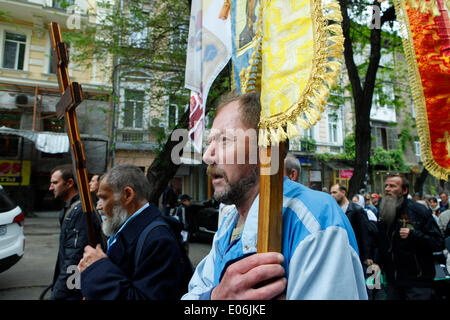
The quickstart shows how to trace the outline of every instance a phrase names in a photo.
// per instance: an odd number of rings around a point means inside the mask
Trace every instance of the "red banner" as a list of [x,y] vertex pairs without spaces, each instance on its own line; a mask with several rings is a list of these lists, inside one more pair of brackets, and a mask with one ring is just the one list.
[[406,27],[407,36],[404,37],[404,46],[409,72],[416,112],[416,120],[421,146],[424,165],[430,173],[440,179],[447,180],[450,173],[450,25],[448,15],[448,9],[444,5],[443,0],[436,0],[436,7],[429,1],[419,0],[419,8],[413,8],[402,0],[397,3],[397,14]]

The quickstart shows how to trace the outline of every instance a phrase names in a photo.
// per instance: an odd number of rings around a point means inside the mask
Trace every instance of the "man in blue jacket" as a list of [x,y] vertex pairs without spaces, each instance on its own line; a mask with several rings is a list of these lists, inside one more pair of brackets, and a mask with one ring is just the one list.
[[284,178],[283,192],[282,253],[272,252],[255,254],[257,244],[259,194],[259,161],[251,163],[252,151],[257,153],[256,140],[261,107],[259,94],[251,93],[240,96],[231,95],[224,98],[216,110],[216,114],[203,158],[208,165],[207,173],[211,176],[214,192],[214,198],[218,201],[235,207],[226,213],[214,238],[211,252],[199,263],[189,284],[189,290],[182,299],[270,299],[283,296],[287,299],[367,299],[364,276],[359,258],[355,236],[347,217],[330,195],[313,190]]
[[83,257],[80,261],[78,267],[81,272],[81,289],[83,296],[89,300],[102,299],[123,299],[127,300],[150,299],[179,299],[186,289],[184,276],[186,267],[181,248],[168,224],[153,227],[145,238],[139,254],[137,248],[141,233],[155,220],[162,220],[161,215],[157,207],[147,201],[150,186],[143,172],[137,167],[133,165],[119,165],[110,170],[101,181],[98,193],[99,203],[97,207],[106,217],[102,227],[105,235],[109,237],[107,253],[103,252],[98,245],[95,249],[86,245]]

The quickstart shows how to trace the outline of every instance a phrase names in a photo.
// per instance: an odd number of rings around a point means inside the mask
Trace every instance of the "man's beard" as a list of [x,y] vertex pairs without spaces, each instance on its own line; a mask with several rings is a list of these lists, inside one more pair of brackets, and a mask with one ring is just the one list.
[[215,190],[214,193],[214,199],[221,203],[229,205],[231,204],[238,205],[245,199],[245,196],[249,189],[253,187],[258,181],[258,166],[255,165],[251,170],[252,170],[250,175],[246,177],[237,180],[237,181],[231,185],[226,174],[224,171],[214,166],[208,166],[207,171],[208,174],[216,174],[221,175],[226,183],[224,190],[220,192]]
[[102,224],[102,229],[104,234],[108,237],[113,235],[116,234],[121,227],[126,221],[128,218],[128,213],[127,211],[120,202],[114,205],[112,212],[112,216],[107,218]]
[[381,219],[387,227],[388,230],[396,218],[397,210],[401,205],[403,202],[403,196],[385,196],[382,201],[380,207],[380,217]]

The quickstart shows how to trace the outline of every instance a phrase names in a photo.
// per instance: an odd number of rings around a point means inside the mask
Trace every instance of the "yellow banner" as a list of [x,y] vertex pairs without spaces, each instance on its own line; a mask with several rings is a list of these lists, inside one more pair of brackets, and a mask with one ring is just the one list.
[[255,39],[252,43],[253,51],[248,68],[240,71],[242,92],[261,91],[261,100],[262,108],[259,135],[259,145],[264,146],[274,144],[299,135],[300,129],[307,129],[317,123],[324,109],[330,90],[334,85],[340,71],[344,40],[340,23],[342,19],[339,4],[334,0],[327,1],[317,0],[270,0],[261,0],[259,5]]
[[27,186],[30,184],[31,166],[31,161],[7,160],[0,160],[0,184],[6,186]]

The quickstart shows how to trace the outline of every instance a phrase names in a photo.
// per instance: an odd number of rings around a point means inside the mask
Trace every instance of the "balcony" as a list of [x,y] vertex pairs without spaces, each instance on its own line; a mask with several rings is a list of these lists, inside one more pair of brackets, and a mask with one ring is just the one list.
[[87,0],[34,0],[30,1],[8,0],[0,0],[0,8],[7,13],[7,17],[13,20],[13,23],[17,23],[14,21],[22,21],[35,27],[41,28],[45,28],[45,25],[51,22],[58,22],[64,30],[67,26],[69,17],[74,14],[73,10],[69,10],[68,6],[75,3],[77,9],[75,14],[78,14],[81,20],[83,21],[87,18],[86,14],[87,10]]

